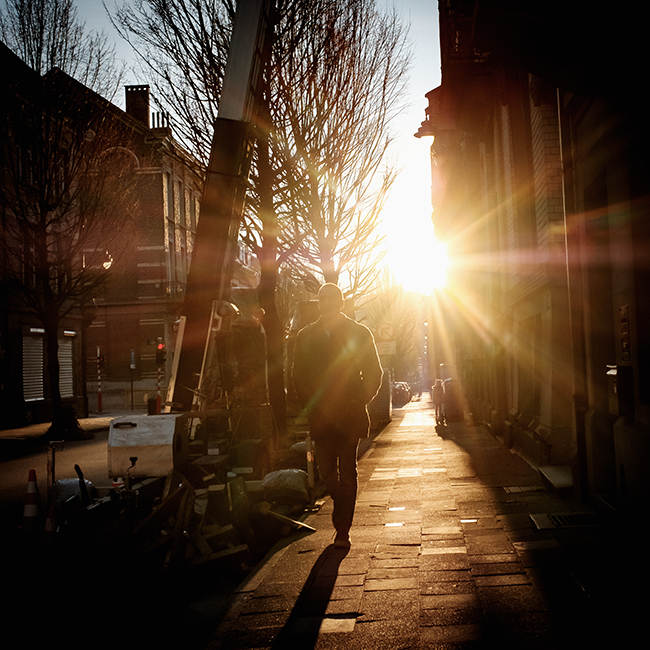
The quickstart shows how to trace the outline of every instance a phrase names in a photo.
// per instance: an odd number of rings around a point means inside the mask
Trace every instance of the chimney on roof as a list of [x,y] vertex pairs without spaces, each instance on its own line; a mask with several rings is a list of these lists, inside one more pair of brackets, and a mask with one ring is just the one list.
[[150,127],[149,114],[149,85],[131,85],[125,86],[126,96],[126,113],[143,124],[148,128]]

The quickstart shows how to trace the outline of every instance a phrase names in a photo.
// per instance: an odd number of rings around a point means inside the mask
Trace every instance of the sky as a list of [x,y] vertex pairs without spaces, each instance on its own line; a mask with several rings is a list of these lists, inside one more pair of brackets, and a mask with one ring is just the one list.
[[[408,101],[408,106],[393,125],[395,136],[392,153],[398,167],[401,171],[393,187],[383,218],[383,233],[387,238],[387,259],[397,278],[409,288],[426,292],[441,281],[443,272],[438,263],[444,258],[435,241],[431,219],[430,189],[431,181],[429,146],[413,136],[425,117],[426,99],[424,94],[441,84],[437,0],[386,0],[387,4],[394,4],[410,27],[413,55]],[[105,31],[110,40],[114,40],[118,56],[128,62],[131,58],[130,48],[116,33],[107,17],[101,0],[76,0],[79,16],[85,23],[88,30]],[[128,71],[125,84],[147,82]],[[123,108],[123,95],[116,98],[116,103]],[[106,0],[107,7],[113,8],[115,0]]]

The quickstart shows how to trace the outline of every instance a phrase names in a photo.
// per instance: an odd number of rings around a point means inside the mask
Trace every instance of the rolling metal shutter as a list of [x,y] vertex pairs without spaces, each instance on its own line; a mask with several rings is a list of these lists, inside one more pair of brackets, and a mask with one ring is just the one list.
[[27,335],[23,337],[23,396],[25,401],[44,400],[43,374],[43,337],[38,335]]
[[59,348],[58,355],[60,367],[59,378],[60,376],[60,392],[61,398],[70,398],[74,397],[74,379],[73,356],[73,339],[67,338],[59,341]]

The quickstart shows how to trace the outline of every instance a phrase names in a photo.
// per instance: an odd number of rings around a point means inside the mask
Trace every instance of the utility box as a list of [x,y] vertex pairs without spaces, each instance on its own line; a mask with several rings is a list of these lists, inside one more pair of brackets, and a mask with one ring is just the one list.
[[189,439],[182,414],[166,414],[154,416],[127,416],[113,419],[110,424],[108,444],[108,477],[125,477],[132,464],[131,457],[138,458],[130,472],[131,477],[164,477],[174,468],[184,471],[189,459]]

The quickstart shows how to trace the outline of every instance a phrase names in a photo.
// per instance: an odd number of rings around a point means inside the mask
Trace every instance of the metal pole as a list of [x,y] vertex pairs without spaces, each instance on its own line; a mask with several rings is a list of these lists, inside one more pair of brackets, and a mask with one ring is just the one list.
[[130,354],[130,377],[131,399],[131,410],[134,411],[134,399],[133,376],[133,371],[135,368],[135,352],[132,348]]
[[211,305],[215,299],[219,304],[229,300],[234,255],[244,202],[255,134],[253,127],[263,85],[263,71],[269,57],[269,46],[272,33],[272,0],[247,0],[238,3],[223,84],[218,114],[214,127],[213,140],[201,205],[201,217],[198,223],[191,267],[188,275],[182,315],[186,317],[185,331],[181,347],[173,352],[178,359],[172,402],[178,403],[180,410],[190,411],[193,405],[197,370],[201,367],[205,341],[210,332]]
[[102,412],[103,405],[102,402],[101,374],[101,353],[100,348],[101,347],[97,346],[97,370],[98,390],[97,394],[98,406],[98,412]]
[[56,445],[59,445],[63,450],[64,441],[50,441],[48,446],[47,457],[47,497],[48,505],[52,505],[52,499],[53,487],[56,481]]
[[161,413],[161,384],[162,368],[159,364],[158,368],[157,385],[156,408],[156,413],[159,414]]

